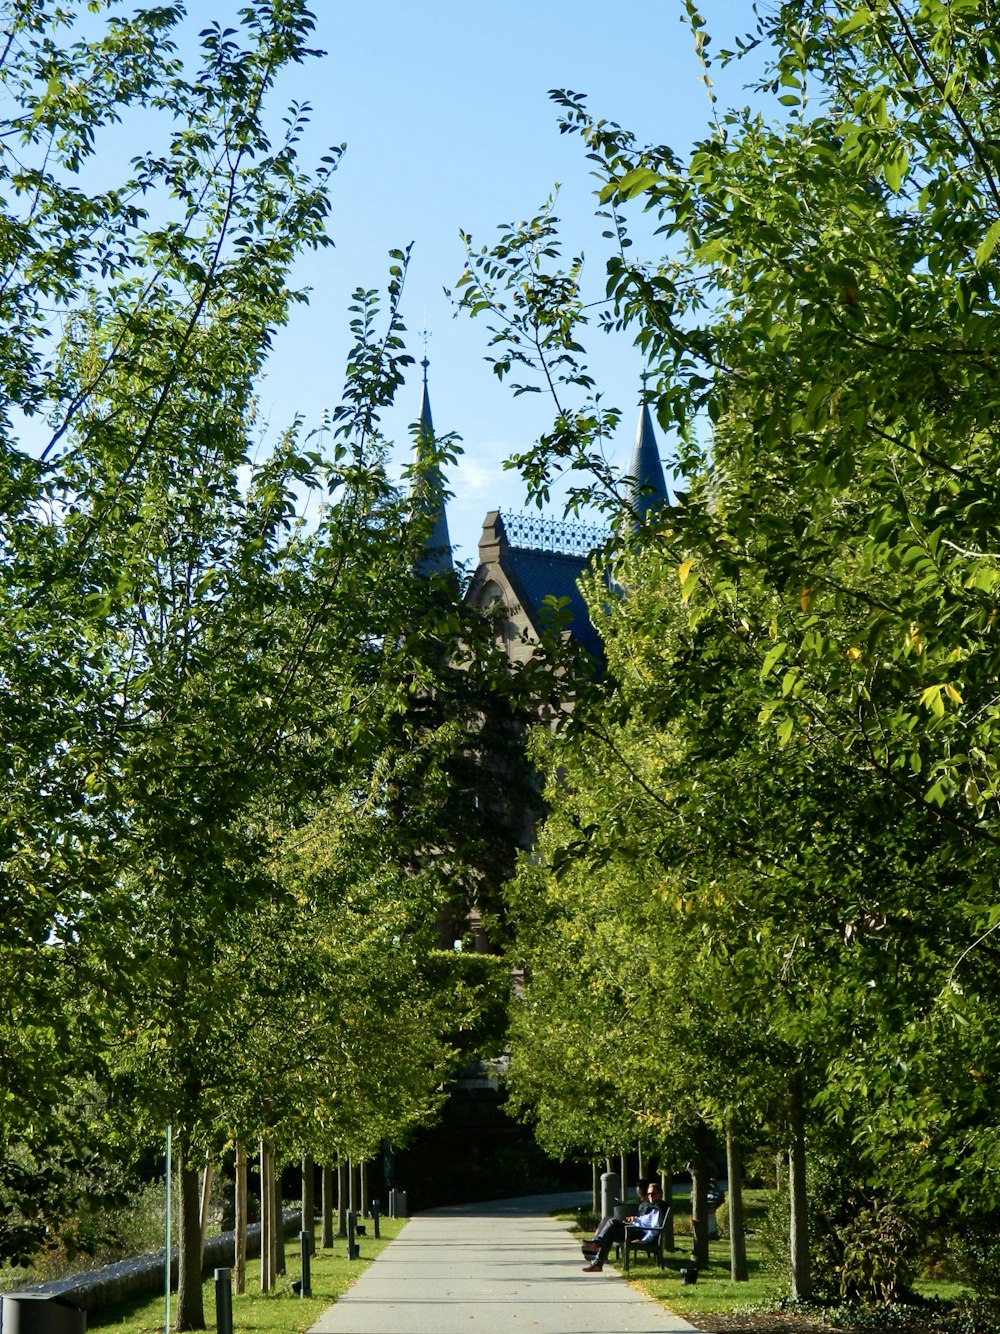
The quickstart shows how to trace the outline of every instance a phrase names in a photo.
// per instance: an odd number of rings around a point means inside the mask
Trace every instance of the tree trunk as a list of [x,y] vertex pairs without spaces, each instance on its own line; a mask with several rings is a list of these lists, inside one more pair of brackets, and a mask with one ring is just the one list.
[[301,1230],[309,1233],[310,1238],[314,1240],[315,1214],[315,1176],[314,1163],[311,1156],[304,1155],[302,1162],[301,1215]]
[[672,1252],[676,1250],[674,1227],[672,1174],[669,1165],[665,1166],[661,1164],[660,1171],[663,1200],[669,1211],[665,1222],[663,1244],[665,1249]]
[[353,1158],[348,1159],[348,1207],[350,1211],[356,1215],[357,1211],[356,1205],[357,1197],[357,1181],[355,1164]]
[[324,1164],[321,1173],[321,1210],[322,1216],[321,1243],[322,1249],[331,1249],[334,1243],[333,1212],[334,1172],[330,1165]]
[[742,1188],[742,1156],[740,1142],[732,1124],[728,1122],[726,1132],[729,1231],[730,1238],[731,1281],[736,1282],[745,1282],[749,1279],[746,1252],[746,1240]]
[[628,1200],[628,1160],[626,1151],[620,1151],[619,1157],[620,1187],[620,1199],[623,1204],[626,1204]]
[[347,1237],[347,1219],[349,1192],[348,1179],[349,1173],[347,1161],[341,1159],[338,1163],[338,1237]]
[[247,1200],[248,1178],[246,1152],[242,1142],[236,1142],[235,1153],[234,1266],[234,1286],[236,1294],[243,1294],[246,1289],[247,1228],[248,1214]]
[[595,1158],[592,1162],[592,1211],[595,1215],[599,1215],[600,1205],[600,1169],[598,1160]]
[[178,1331],[201,1330],[206,1329],[202,1293],[202,1266],[203,1250],[201,1241],[199,1173],[197,1167],[188,1164],[188,1151],[185,1146],[178,1154],[179,1210],[178,1249],[179,1253],[177,1307],[174,1329]]
[[202,1178],[200,1206],[200,1229],[201,1241],[203,1250],[207,1238],[210,1219],[211,1195],[213,1176],[213,1167],[211,1161],[206,1161]]
[[285,1244],[285,1233],[282,1204],[282,1174],[280,1168],[276,1165],[273,1151],[272,1150],[271,1162],[274,1202],[274,1216],[273,1239],[274,1255],[275,1259],[274,1270],[275,1275],[284,1275],[287,1271]]
[[789,1127],[790,1131],[788,1165],[789,1176],[791,1291],[792,1299],[797,1302],[810,1300],[812,1292],[807,1211],[804,1093],[802,1075],[797,1073],[792,1079]]
[[260,1213],[261,1217],[260,1254],[260,1284],[261,1292],[268,1292],[272,1290],[274,1282],[273,1219],[273,1188],[271,1184],[271,1156],[268,1142],[262,1139],[260,1146]]
[[647,1179],[647,1159],[641,1142],[637,1145],[638,1167],[638,1171],[637,1175],[638,1179]]
[[709,1262],[707,1193],[708,1189],[708,1163],[703,1153],[698,1152],[692,1160],[691,1169],[692,1180],[691,1189],[692,1223],[692,1257],[697,1267],[706,1267]]
[[359,1166],[359,1188],[360,1214],[362,1218],[367,1217],[369,1210],[367,1160],[362,1160]]

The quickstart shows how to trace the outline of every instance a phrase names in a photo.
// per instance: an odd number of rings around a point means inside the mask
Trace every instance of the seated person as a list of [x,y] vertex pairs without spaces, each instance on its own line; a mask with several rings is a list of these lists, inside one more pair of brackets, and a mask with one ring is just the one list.
[[609,1219],[601,1225],[587,1249],[593,1246],[593,1257],[588,1265],[584,1266],[584,1272],[601,1272],[612,1244],[624,1241],[627,1235],[638,1236],[642,1243],[653,1243],[665,1220],[667,1211],[659,1184],[652,1180],[649,1184],[647,1202],[635,1216],[627,1220]]

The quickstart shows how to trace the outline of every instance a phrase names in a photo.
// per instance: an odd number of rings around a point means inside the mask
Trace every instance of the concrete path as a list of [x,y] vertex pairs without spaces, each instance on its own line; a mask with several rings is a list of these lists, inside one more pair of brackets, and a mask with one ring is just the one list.
[[322,1316],[308,1334],[485,1334],[648,1334],[692,1330],[693,1326],[637,1292],[610,1267],[599,1274],[583,1274],[580,1246],[564,1227],[549,1216],[551,1210],[587,1201],[589,1194],[539,1196],[430,1211],[414,1216],[374,1263],[363,1272],[354,1287]]

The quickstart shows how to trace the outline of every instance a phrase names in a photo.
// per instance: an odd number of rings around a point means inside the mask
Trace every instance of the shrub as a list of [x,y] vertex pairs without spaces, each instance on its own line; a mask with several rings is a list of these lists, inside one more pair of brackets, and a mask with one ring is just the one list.
[[[893,1200],[867,1192],[842,1174],[839,1162],[814,1156],[807,1168],[808,1221],[815,1295],[822,1300],[846,1300],[881,1306],[907,1300],[915,1273],[919,1238],[906,1212]],[[757,1233],[765,1269],[780,1284],[790,1283],[789,1231],[790,1210],[786,1183],[773,1195]]]
[[916,1246],[916,1234],[903,1212],[890,1201],[853,1196],[846,1201],[846,1220],[831,1229],[840,1249],[839,1286],[841,1295],[848,1298],[888,1305],[905,1300],[910,1293],[914,1275],[913,1262]]

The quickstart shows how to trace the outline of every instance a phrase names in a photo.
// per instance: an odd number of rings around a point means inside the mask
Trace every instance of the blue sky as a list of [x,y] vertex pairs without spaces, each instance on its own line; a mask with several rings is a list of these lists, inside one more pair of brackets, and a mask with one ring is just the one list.
[[[707,125],[710,107],[680,0],[622,0],[616,11],[593,0],[510,0],[501,7],[445,0],[315,0],[316,41],[328,54],[290,73],[281,95],[311,102],[314,116],[302,153],[307,163],[329,144],[347,142],[347,152],[333,182],[330,230],[336,247],[302,261],[297,277],[312,288],[310,303],[279,336],[261,392],[262,414],[276,432],[299,412],[311,426],[338,400],[348,342],[347,307],[354,287],[384,287],[389,249],[415,244],[404,305],[413,354],[423,355],[419,331],[427,328],[431,397],[436,428],[460,434],[465,452],[452,477],[449,521],[459,557],[473,559],[483,516],[490,507],[523,508],[523,489],[501,461],[536,438],[549,419],[549,405],[538,395],[514,400],[486,363],[487,326],[455,314],[442,289],[454,285],[464,262],[460,228],[486,244],[500,223],[531,216],[559,182],[558,214],[565,222],[569,249],[584,248],[595,295],[603,286],[603,257],[588,168],[579,138],[560,135],[548,89],[564,86],[587,94],[592,110],[631,129],[641,141],[665,142],[682,151]],[[626,463],[636,420],[641,361],[626,339],[612,342],[595,333],[602,345],[595,367],[606,399],[627,412],[616,457]],[[716,49],[753,23],[750,0],[702,0]],[[419,400],[420,372],[416,366],[385,426],[405,457]],[[747,71],[718,76],[722,103],[743,102]],[[192,18],[215,15],[213,0],[199,0]]]

